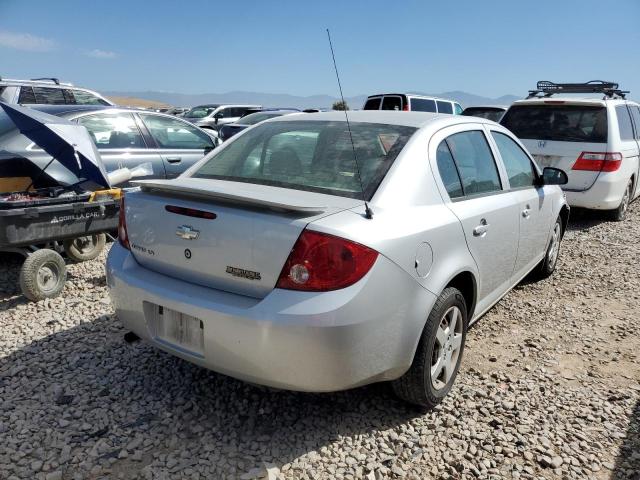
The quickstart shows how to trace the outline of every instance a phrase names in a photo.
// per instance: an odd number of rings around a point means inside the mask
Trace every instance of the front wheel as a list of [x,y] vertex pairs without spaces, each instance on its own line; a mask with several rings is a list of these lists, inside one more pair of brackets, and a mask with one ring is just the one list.
[[410,369],[400,378],[392,382],[392,386],[397,396],[406,401],[423,407],[432,408],[441,402],[451,389],[458,372],[464,348],[468,323],[468,314],[465,300],[460,291],[452,287],[448,287],[441,293],[429,315],[421,337]]
[[551,238],[543,260],[538,265],[531,274],[535,280],[542,280],[551,276],[555,270],[559,255],[563,229],[561,219],[559,216],[555,223],[551,234]]
[[632,180],[629,180],[622,199],[620,204],[618,208],[610,212],[611,219],[614,221],[625,221],[629,205],[631,199],[633,183]]

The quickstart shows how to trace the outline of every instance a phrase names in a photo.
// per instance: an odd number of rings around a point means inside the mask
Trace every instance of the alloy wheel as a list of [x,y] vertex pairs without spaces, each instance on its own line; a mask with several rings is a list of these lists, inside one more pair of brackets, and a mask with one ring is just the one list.
[[432,386],[436,391],[445,388],[455,373],[462,347],[463,331],[463,326],[462,313],[457,306],[452,306],[445,313],[441,319],[437,330],[430,368]]

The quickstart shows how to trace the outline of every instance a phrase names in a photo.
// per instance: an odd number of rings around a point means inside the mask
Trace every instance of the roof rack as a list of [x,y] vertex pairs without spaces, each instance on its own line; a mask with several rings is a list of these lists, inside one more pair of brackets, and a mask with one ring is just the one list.
[[40,78],[34,78],[30,80],[35,81],[51,81],[57,85],[60,85],[60,81],[58,78],[52,77],[44,77]]
[[568,93],[601,93],[605,95],[605,98],[613,98],[618,97],[624,99],[626,94],[630,91],[621,91],[617,83],[598,80],[594,80],[584,83],[556,83],[548,81],[537,81],[536,90],[530,90],[526,99],[538,97],[550,97],[555,94]]

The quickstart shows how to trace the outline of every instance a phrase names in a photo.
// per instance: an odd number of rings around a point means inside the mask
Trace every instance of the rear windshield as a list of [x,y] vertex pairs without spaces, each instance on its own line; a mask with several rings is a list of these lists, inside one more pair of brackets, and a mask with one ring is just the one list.
[[350,123],[364,190],[364,196],[358,181],[353,149],[346,122],[307,121],[265,122],[240,135],[225,148],[213,154],[192,176],[196,178],[209,178],[281,187],[330,194],[345,197],[370,200],[397,156],[416,129],[412,127],[384,124]]
[[518,137],[522,139],[532,139],[577,142],[606,143],[608,134],[606,108],[598,106],[564,105],[517,105],[510,108],[502,119],[500,123],[510,130]]
[[504,110],[492,108],[476,107],[465,108],[461,115],[469,116],[473,116],[487,119],[498,122],[504,114]]

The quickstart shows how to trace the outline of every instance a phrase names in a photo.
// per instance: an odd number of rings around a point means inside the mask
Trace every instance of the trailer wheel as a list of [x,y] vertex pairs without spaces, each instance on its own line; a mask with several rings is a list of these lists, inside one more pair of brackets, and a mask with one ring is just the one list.
[[100,233],[66,240],[63,243],[66,254],[71,260],[78,263],[94,259],[100,254],[106,243],[106,236],[104,233]]
[[19,281],[22,292],[27,298],[33,301],[37,301],[58,296],[63,289],[66,278],[66,266],[64,260],[61,255],[52,250],[46,249],[42,249],[36,251],[27,257],[21,269],[20,274]]

